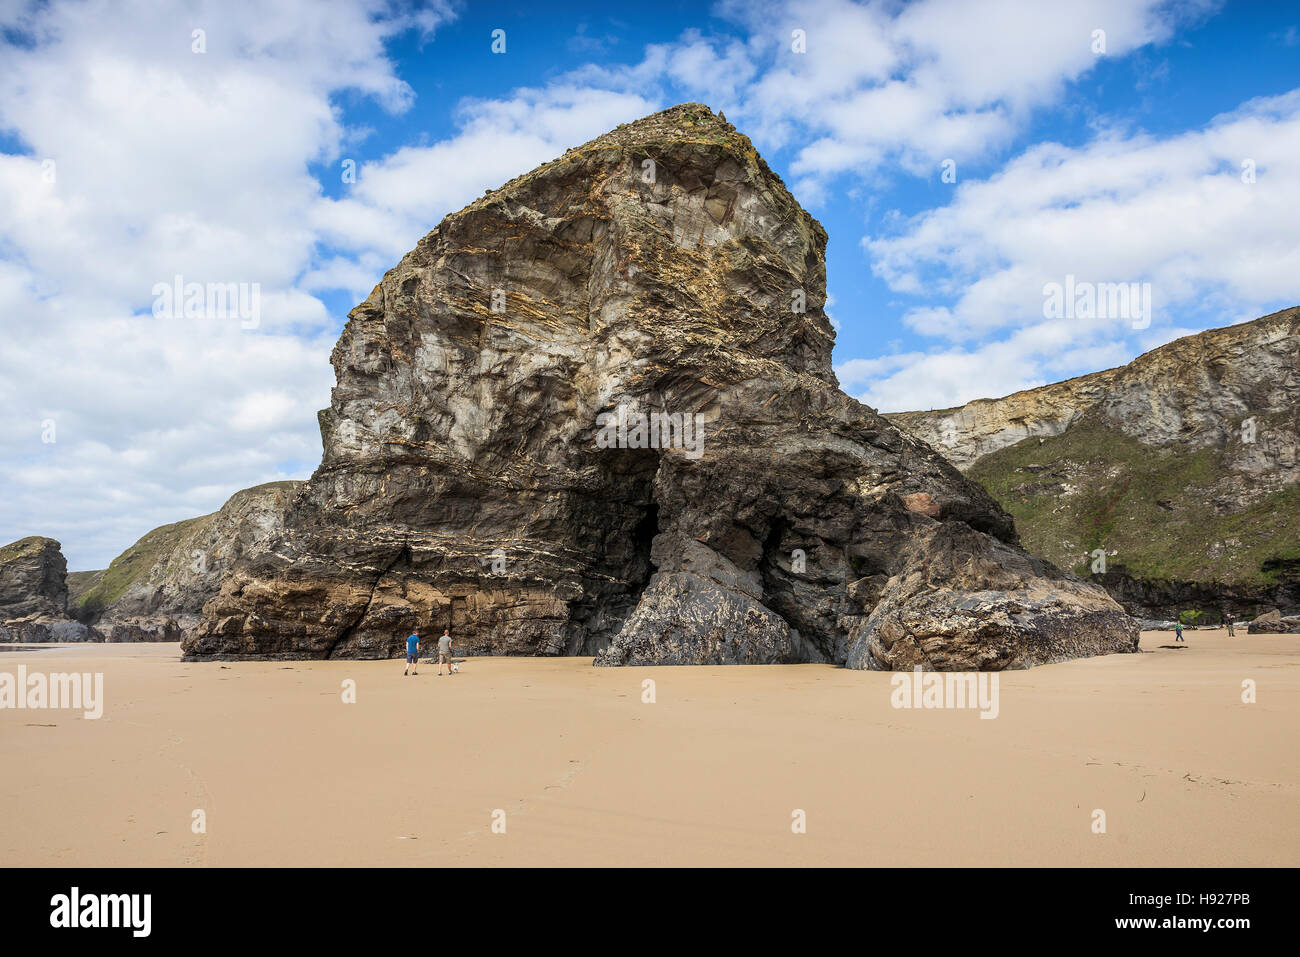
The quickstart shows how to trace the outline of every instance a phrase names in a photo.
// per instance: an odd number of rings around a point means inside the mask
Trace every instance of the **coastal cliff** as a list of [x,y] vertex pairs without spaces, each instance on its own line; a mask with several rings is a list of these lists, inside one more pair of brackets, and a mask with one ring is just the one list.
[[1020,536],[1031,551],[1101,583],[1136,615],[1168,617],[1186,610],[1201,611],[1210,622],[1229,612],[1240,618],[1270,608],[1295,609],[1300,602],[1300,309],[1292,308],[1259,319],[1182,338],[1140,356],[1128,365],[995,399],[981,399],[953,409],[888,414],[890,420],[923,438],[983,485],[1015,517]]
[[831,369],[832,328],[824,312],[826,235],[735,127],[699,104],[685,104],[620,127],[504,185],[441,221],[354,310],[332,355],[338,385],[321,419],[323,463],[293,498],[273,538],[235,561],[183,646],[188,656],[387,657],[397,653],[407,632],[452,629],[458,650],[469,654],[592,655],[604,665],[829,661],[865,668],[999,669],[1137,648],[1137,625],[1103,591],[1022,550],[1007,512],[936,452],[841,392]]

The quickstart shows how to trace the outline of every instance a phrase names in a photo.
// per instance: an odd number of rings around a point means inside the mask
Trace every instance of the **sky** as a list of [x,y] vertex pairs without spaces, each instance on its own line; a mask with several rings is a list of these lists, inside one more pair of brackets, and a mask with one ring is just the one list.
[[[334,375],[327,359],[349,311],[437,221],[493,187],[623,122],[692,99],[726,113],[827,231],[828,310],[838,334],[833,360],[843,389],[881,412],[948,407],[1114,366],[1182,335],[1249,320],[1300,301],[1300,7],[1291,4],[1148,0],[919,0],[915,3],[812,0],[633,4],[217,0],[213,2],[0,2],[0,543],[37,533],[60,539],[71,570],[99,569],[151,528],[212,511],[242,487],[311,475],[322,454],[316,411],[327,407]],[[183,283],[256,285],[257,313],[191,317],[159,307],[178,277]],[[1128,282],[1150,309],[1052,310],[1049,289]]]

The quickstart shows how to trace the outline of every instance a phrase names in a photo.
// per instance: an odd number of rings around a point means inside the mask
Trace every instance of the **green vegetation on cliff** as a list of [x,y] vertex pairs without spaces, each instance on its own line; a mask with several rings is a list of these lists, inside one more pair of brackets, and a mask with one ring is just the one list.
[[127,605],[138,606],[143,599],[151,612],[156,606],[152,599],[159,598],[164,606],[174,608],[176,595],[194,591],[195,583],[190,568],[195,550],[203,552],[211,569],[216,567],[227,547],[238,544],[241,524],[251,511],[280,508],[300,482],[287,480],[267,483],[235,493],[219,511],[153,529],[120,554],[103,571],[83,571],[69,575],[70,610],[81,620],[92,620],[104,611],[123,611],[119,603],[126,595]]
[[9,562],[22,557],[30,557],[38,554],[51,542],[57,549],[58,543],[52,539],[40,536],[29,536],[0,547],[0,564]]
[[1129,575],[1149,580],[1218,582],[1252,586],[1273,584],[1286,568],[1300,563],[1300,485],[1273,491],[1242,507],[1241,477],[1226,465],[1227,450],[1215,448],[1190,449],[1178,444],[1150,447],[1088,415],[1060,435],[1041,439],[1032,437],[983,457],[968,470],[1015,518],[1022,541],[1029,550],[1079,574],[1089,574],[1093,549],[1105,548],[1108,568],[1122,567]]
[[159,527],[151,531],[112,561],[106,570],[96,573],[101,576],[92,586],[74,597],[71,603],[79,614],[95,614],[113,604],[134,584],[145,581],[158,561],[167,558],[185,538],[194,534],[217,513]]

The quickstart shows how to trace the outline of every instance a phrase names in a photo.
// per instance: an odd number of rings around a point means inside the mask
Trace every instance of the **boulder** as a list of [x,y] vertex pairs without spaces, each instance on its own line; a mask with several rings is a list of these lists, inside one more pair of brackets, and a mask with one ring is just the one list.
[[95,628],[74,620],[35,615],[20,619],[10,620],[0,623],[0,642],[27,643],[99,642],[105,640],[103,634]]
[[102,620],[96,624],[96,630],[105,635],[105,640],[110,643],[127,642],[180,642],[183,637],[183,631],[180,625],[174,618],[160,617],[144,617],[110,620]]
[[1300,616],[1283,616],[1279,609],[1273,609],[1258,616],[1248,624],[1247,630],[1249,634],[1283,634],[1300,633]]
[[1099,589],[1064,573],[1050,564],[956,522],[928,528],[904,545],[900,566],[886,588],[884,597],[866,618],[854,623],[847,667],[889,670],[1000,670],[1028,667],[1101,653],[1136,652],[1140,636],[1137,623]]

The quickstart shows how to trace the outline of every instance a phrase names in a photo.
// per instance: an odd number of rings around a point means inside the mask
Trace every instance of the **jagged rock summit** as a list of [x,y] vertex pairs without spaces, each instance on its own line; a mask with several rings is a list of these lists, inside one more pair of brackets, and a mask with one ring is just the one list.
[[68,595],[66,580],[66,564],[59,541],[45,537],[31,536],[0,547],[0,620],[18,619],[32,615],[61,616],[65,613]]
[[100,633],[66,617],[68,597],[66,562],[59,542],[51,538],[31,536],[0,547],[0,642],[51,642],[103,640]]
[[329,409],[320,414],[324,461],[289,504],[277,539],[237,560],[183,648],[189,656],[379,657],[395,655],[412,628],[432,635],[449,626],[463,654],[594,654],[599,664],[746,663],[828,661],[873,668],[998,669],[1136,648],[1137,626],[1105,593],[1023,552],[1008,514],[938,454],[841,392],[831,368],[832,331],[825,314],[824,229],[802,209],[744,136],[703,106],[687,103],[617,128],[482,197],[429,232],[352,313],[331,358],[338,378]]

